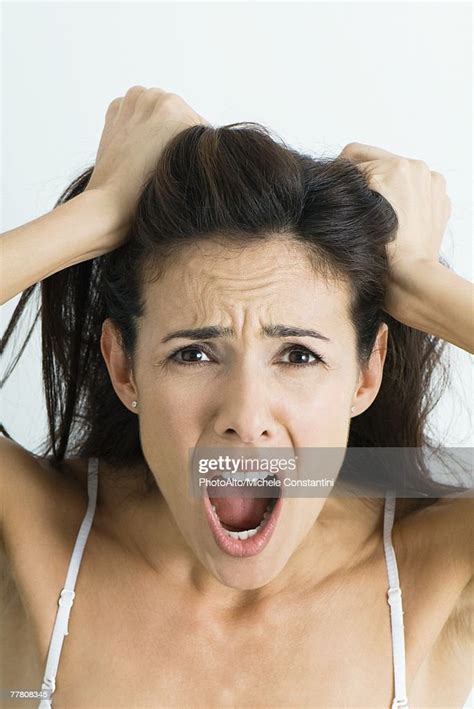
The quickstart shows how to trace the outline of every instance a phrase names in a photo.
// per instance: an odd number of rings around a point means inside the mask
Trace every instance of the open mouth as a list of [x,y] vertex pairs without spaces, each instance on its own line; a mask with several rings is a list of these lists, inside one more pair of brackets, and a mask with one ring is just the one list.
[[[242,502],[233,498],[222,499],[210,497],[211,507],[216,515],[221,525],[231,538],[244,540],[253,536],[265,527],[277,502],[277,498],[257,498],[246,500]],[[215,500],[216,504],[212,504]]]
[[[221,550],[233,556],[247,556],[259,553],[267,545],[274,531],[282,504],[281,489],[279,497],[251,497],[251,489],[245,497],[231,496],[218,498],[217,494],[204,494],[204,504],[209,525],[216,541]],[[273,479],[277,476],[268,476],[267,481]]]

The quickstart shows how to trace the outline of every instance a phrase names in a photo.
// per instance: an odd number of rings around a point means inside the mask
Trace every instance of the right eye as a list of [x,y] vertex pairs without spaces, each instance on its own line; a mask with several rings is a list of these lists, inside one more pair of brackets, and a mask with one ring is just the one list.
[[[192,347],[180,348],[169,355],[168,359],[177,364],[183,366],[197,366],[205,364],[211,360],[204,360],[200,359],[196,360],[190,359],[186,359],[185,356],[186,354],[195,355],[203,355],[208,356],[206,350],[203,348],[194,346]],[[179,359],[177,355],[182,355],[183,359]]]

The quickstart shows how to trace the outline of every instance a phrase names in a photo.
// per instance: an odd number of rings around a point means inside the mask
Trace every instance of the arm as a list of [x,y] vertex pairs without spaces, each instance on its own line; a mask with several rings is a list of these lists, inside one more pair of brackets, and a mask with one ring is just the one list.
[[441,338],[469,352],[474,354],[473,311],[473,284],[439,263],[439,252],[446,225],[451,213],[451,203],[446,191],[446,179],[422,161],[408,159],[374,146],[350,142],[341,152],[341,156],[354,162],[367,178],[370,189],[379,192],[389,201],[397,215],[398,225],[395,239],[389,242],[386,247],[390,274],[384,308],[392,317],[409,326]]
[[[422,706],[438,706],[462,707],[472,685],[472,655],[474,607],[474,576],[472,542],[474,530],[473,503],[471,490],[453,498],[442,498],[413,517],[405,532],[405,542],[413,547],[414,538],[418,538],[417,555],[412,561],[425,571],[424,582],[440,592],[436,606],[438,613],[432,617],[438,627],[434,641],[416,675],[412,688],[411,701],[417,704],[418,697]],[[433,685],[433,677],[438,679]],[[420,576],[419,583],[424,584]]]
[[107,111],[94,169],[85,191],[48,213],[22,226],[5,233],[0,237],[0,304],[4,303],[22,290],[63,269],[115,249],[124,242],[144,182],[153,172],[157,160],[169,140],[186,128],[199,124],[211,125],[179,96],[156,87],[148,89],[138,85],[130,88],[124,97],[118,97],[111,102]]
[[399,275],[392,285],[386,304],[386,310],[402,322],[421,331],[435,335],[474,355],[474,284],[449,269],[438,262],[422,261],[414,262],[412,268]]
[[126,224],[120,222],[118,212],[108,198],[106,193],[99,190],[89,190],[80,194],[46,214],[26,224],[6,232],[0,236],[0,304],[4,303],[26,288],[65,268],[108,252],[114,243],[118,246],[126,231]]

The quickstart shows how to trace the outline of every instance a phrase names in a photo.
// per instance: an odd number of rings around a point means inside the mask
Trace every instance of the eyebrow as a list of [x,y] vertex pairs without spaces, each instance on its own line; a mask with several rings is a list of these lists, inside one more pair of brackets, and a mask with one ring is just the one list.
[[[161,341],[162,344],[176,338],[182,338],[199,340],[203,340],[227,337],[235,337],[234,329],[220,326],[208,326],[200,328],[177,330],[166,335]],[[329,338],[315,330],[280,324],[266,325],[261,328],[260,335],[263,336],[276,338],[287,337],[311,337],[328,342],[332,342]]]

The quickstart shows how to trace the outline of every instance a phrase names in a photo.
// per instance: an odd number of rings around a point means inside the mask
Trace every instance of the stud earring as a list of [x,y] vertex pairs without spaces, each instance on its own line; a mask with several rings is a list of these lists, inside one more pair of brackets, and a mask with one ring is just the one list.
[[354,412],[355,408],[355,406],[352,406],[351,408],[351,412]]
[[132,408],[136,408],[138,403],[136,400],[133,400],[131,404]]

